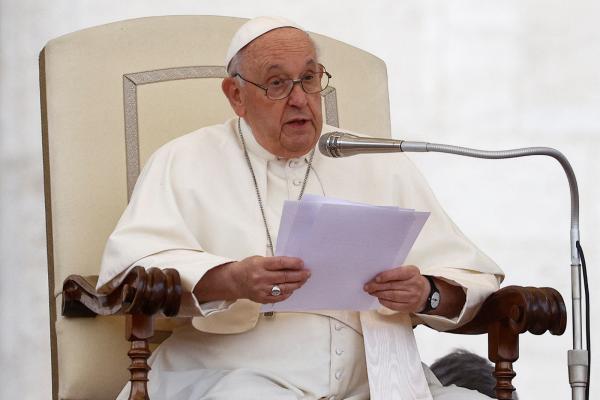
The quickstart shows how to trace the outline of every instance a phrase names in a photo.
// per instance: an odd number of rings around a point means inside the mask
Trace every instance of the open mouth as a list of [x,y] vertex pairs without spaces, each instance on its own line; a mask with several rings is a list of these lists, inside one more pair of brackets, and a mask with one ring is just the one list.
[[302,119],[298,118],[300,119],[294,119],[287,122],[286,124],[295,127],[300,127],[304,126],[309,123],[309,120],[307,119]]

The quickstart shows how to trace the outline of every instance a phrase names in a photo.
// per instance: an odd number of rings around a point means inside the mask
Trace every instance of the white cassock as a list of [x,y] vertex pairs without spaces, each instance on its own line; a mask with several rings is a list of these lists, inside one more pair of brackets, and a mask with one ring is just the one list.
[[[128,269],[136,265],[174,268],[179,271],[185,292],[180,313],[196,316],[189,325],[175,331],[153,354],[149,386],[152,399],[369,399],[369,394],[360,313],[349,311],[329,311],[305,313],[276,313],[274,317],[266,317],[259,312],[260,305],[250,301],[197,303],[190,291],[211,267],[255,255],[267,255],[266,234],[252,179],[237,132],[237,118],[223,124],[201,129],[169,142],[154,153],[141,173],[128,206],[106,245],[98,286],[99,290],[109,291],[118,284]],[[483,300],[498,287],[503,272],[460,232],[440,207],[423,178],[404,154],[364,156],[330,160],[316,151],[305,192],[377,205],[391,205],[432,212],[405,263],[418,266],[423,274],[432,275],[464,288],[467,302],[458,317],[451,319],[438,316],[415,315],[412,322],[423,322],[438,330],[451,329],[470,320]],[[309,156],[282,161],[256,143],[248,125],[242,119],[242,129],[263,202],[270,231],[275,242],[284,200],[298,198]],[[392,327],[410,328],[410,319],[383,308],[368,314]],[[442,389],[427,376],[434,399],[482,398],[476,392]],[[417,394],[413,398],[429,398],[429,394]],[[324,125],[323,132],[339,129]]]

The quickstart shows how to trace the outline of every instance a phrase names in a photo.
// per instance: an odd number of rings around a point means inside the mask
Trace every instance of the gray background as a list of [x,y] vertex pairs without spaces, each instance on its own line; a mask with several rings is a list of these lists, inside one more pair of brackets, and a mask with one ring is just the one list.
[[[569,157],[580,183],[582,240],[589,265],[592,294],[597,289],[600,223],[597,153],[600,141],[600,3],[592,0],[517,0],[489,1],[485,0],[337,1],[134,1],[104,0],[70,1],[0,0],[0,269],[0,399],[50,399],[50,368],[38,74],[37,55],[49,39],[83,28],[122,19],[166,14],[204,14],[237,16],[282,15],[295,20],[309,30],[325,34],[372,52],[388,64],[393,133],[396,137],[493,149],[540,145],[556,147]],[[566,181],[558,165],[552,159],[534,158],[506,161],[486,161],[431,154],[413,156],[449,213],[462,229],[508,273],[505,283],[557,287],[567,301],[570,315],[569,197]],[[515,380],[522,399],[570,398],[565,353],[571,346],[571,325],[563,337],[524,335]],[[429,363],[455,347],[465,347],[485,356],[486,342],[484,337],[457,337],[417,328],[417,338],[423,360]],[[593,328],[599,329],[595,308]],[[596,378],[591,398],[598,392]],[[600,377],[596,366],[593,377]]]

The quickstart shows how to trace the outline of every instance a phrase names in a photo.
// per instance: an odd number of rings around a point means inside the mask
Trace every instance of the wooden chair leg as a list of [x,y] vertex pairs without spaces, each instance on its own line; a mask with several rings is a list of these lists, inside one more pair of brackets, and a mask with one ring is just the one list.
[[496,386],[495,388],[497,399],[510,400],[512,399],[512,394],[515,390],[515,388],[512,384],[512,379],[517,375],[512,368],[512,362],[502,361],[496,363],[494,375],[496,379]]
[[519,358],[519,339],[518,334],[508,327],[505,322],[498,321],[492,325],[488,335],[488,357],[495,365],[495,370],[494,375],[496,379],[496,385],[495,389],[497,399],[506,400],[512,400],[512,394],[516,389],[512,384],[512,380],[516,375],[513,369],[513,363]]
[[126,334],[127,338],[131,343],[131,348],[128,354],[131,360],[131,364],[129,368],[130,374],[130,382],[131,388],[129,400],[149,400],[148,389],[147,391],[148,373],[151,369],[147,362],[151,352],[148,345],[148,339],[153,336],[154,331],[153,326],[153,317],[144,315],[127,315]]

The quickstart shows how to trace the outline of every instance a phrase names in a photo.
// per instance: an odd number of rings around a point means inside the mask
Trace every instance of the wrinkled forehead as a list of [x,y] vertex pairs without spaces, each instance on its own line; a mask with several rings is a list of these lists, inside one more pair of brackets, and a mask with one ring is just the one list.
[[307,65],[318,63],[317,52],[314,42],[307,33],[301,30],[293,28],[286,27],[273,30],[257,38],[250,43],[243,49],[244,55],[244,63],[248,66],[257,67],[261,69],[270,68],[274,65],[281,65],[293,63]]

